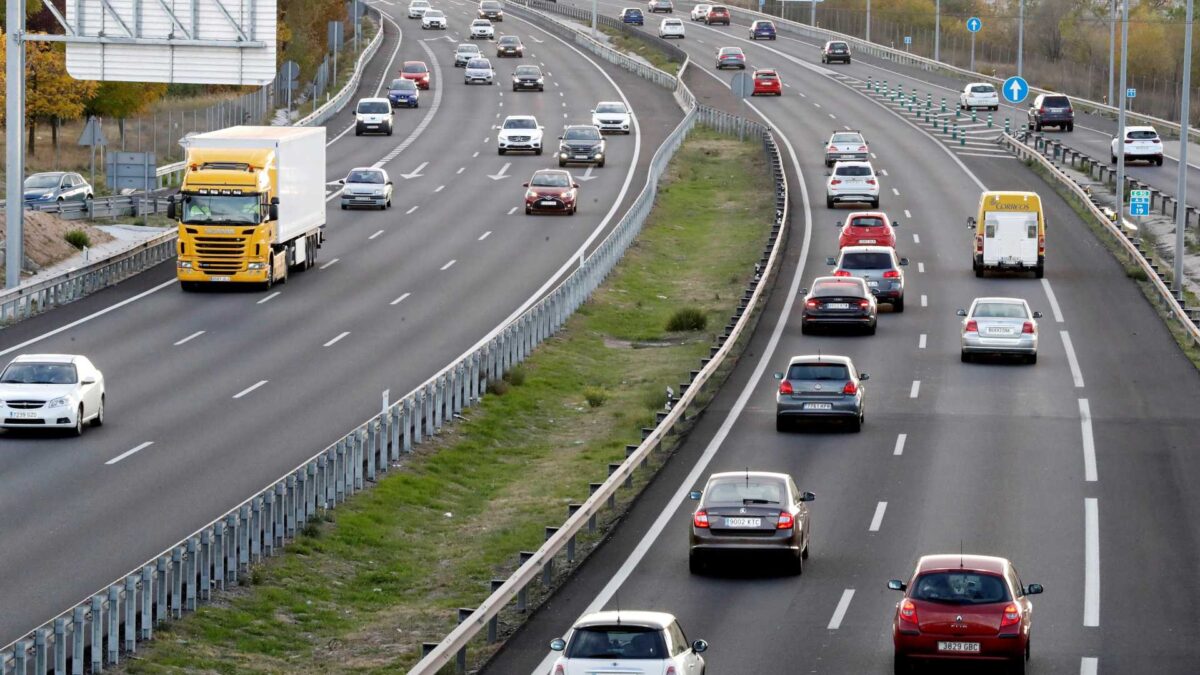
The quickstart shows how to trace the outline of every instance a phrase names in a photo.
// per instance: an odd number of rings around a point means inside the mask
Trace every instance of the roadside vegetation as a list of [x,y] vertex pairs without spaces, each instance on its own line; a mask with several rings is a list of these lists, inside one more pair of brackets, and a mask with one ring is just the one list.
[[[709,327],[724,325],[753,271],[773,219],[773,187],[759,146],[696,130],[673,161],[645,230],[607,281],[556,336],[494,386],[481,405],[465,411],[463,419],[407,457],[374,486],[310,526],[284,554],[252,569],[249,584],[217,595],[214,603],[164,627],[117,670],[128,673],[201,672],[242,673],[403,672],[418,660],[421,642],[437,642],[455,626],[456,608],[474,606],[490,593],[489,580],[506,577],[516,566],[519,550],[535,550],[544,541],[544,527],[562,523],[569,503],[584,501],[591,483],[605,479],[609,462],[619,462],[666,403],[666,387],[677,387],[708,353],[715,336]],[[580,556],[601,539],[651,474],[639,470],[634,490],[622,491],[617,509],[605,511],[597,534],[580,542]],[[492,653],[480,639],[469,651],[474,668]],[[521,618],[510,609],[502,614],[501,635],[512,633]],[[546,591],[535,583],[529,602],[540,602]],[[688,307],[688,321],[672,321],[679,307]],[[558,579],[567,572],[559,559]]]
[[663,50],[655,48],[644,41],[630,36],[619,30],[606,26],[600,25],[599,29],[602,33],[609,37],[611,46],[616,50],[635,55],[647,61],[653,66],[670,74],[676,74],[680,64],[669,59]]

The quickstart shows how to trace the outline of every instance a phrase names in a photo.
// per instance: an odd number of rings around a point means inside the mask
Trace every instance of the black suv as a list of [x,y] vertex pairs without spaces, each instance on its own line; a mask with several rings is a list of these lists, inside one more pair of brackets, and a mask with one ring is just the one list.
[[1027,113],[1028,123],[1028,129],[1035,131],[1040,131],[1047,126],[1056,126],[1060,129],[1069,132],[1073,131],[1074,116],[1070,101],[1067,96],[1059,94],[1041,94],[1036,97]]
[[539,91],[544,91],[544,78],[539,66],[535,65],[521,65],[516,68],[512,77],[512,88],[514,92],[523,89],[529,89]]
[[501,3],[495,0],[483,0],[480,4],[478,11],[478,18],[490,20],[494,22],[498,22],[503,21],[504,14]]
[[840,41],[828,41],[821,50],[821,63],[831,63],[835,61],[842,62],[847,64],[851,64],[851,56],[849,47],[847,43]]
[[592,164],[599,168],[605,167],[605,151],[606,143],[597,127],[590,125],[570,125],[565,127],[560,142],[558,156],[559,166],[564,167],[570,163]]

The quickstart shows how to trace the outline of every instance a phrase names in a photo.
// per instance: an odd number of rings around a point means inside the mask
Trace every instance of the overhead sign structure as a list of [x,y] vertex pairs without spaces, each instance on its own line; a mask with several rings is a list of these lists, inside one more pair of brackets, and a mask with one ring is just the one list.
[[1149,190],[1130,190],[1129,210],[1130,216],[1148,216],[1150,213],[1151,199],[1151,194]]
[[1002,93],[1007,102],[1017,104],[1022,103],[1028,95],[1029,91],[1029,86],[1027,82],[1024,78],[1017,76],[1012,76],[1005,80],[1002,86]]
[[967,20],[966,25],[969,32],[974,33],[981,31],[982,24],[981,20],[977,17],[972,17]]

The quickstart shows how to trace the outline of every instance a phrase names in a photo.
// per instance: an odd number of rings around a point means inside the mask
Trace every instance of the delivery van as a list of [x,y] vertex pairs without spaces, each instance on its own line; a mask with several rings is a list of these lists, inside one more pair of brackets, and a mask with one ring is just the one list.
[[1045,219],[1039,196],[1033,192],[999,191],[986,191],[981,194],[977,216],[967,218],[967,226],[974,230],[972,266],[977,277],[982,277],[987,270],[1034,271],[1036,278],[1044,278],[1045,256]]

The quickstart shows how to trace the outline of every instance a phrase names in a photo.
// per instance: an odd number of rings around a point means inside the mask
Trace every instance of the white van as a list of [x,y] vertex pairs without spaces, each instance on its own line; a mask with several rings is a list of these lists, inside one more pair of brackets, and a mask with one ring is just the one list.
[[1032,192],[989,192],[982,193],[977,216],[967,218],[967,226],[975,231],[973,253],[973,268],[976,276],[981,278],[986,270],[1032,270],[1037,278],[1044,277],[1045,253],[1045,220],[1039,196]]

